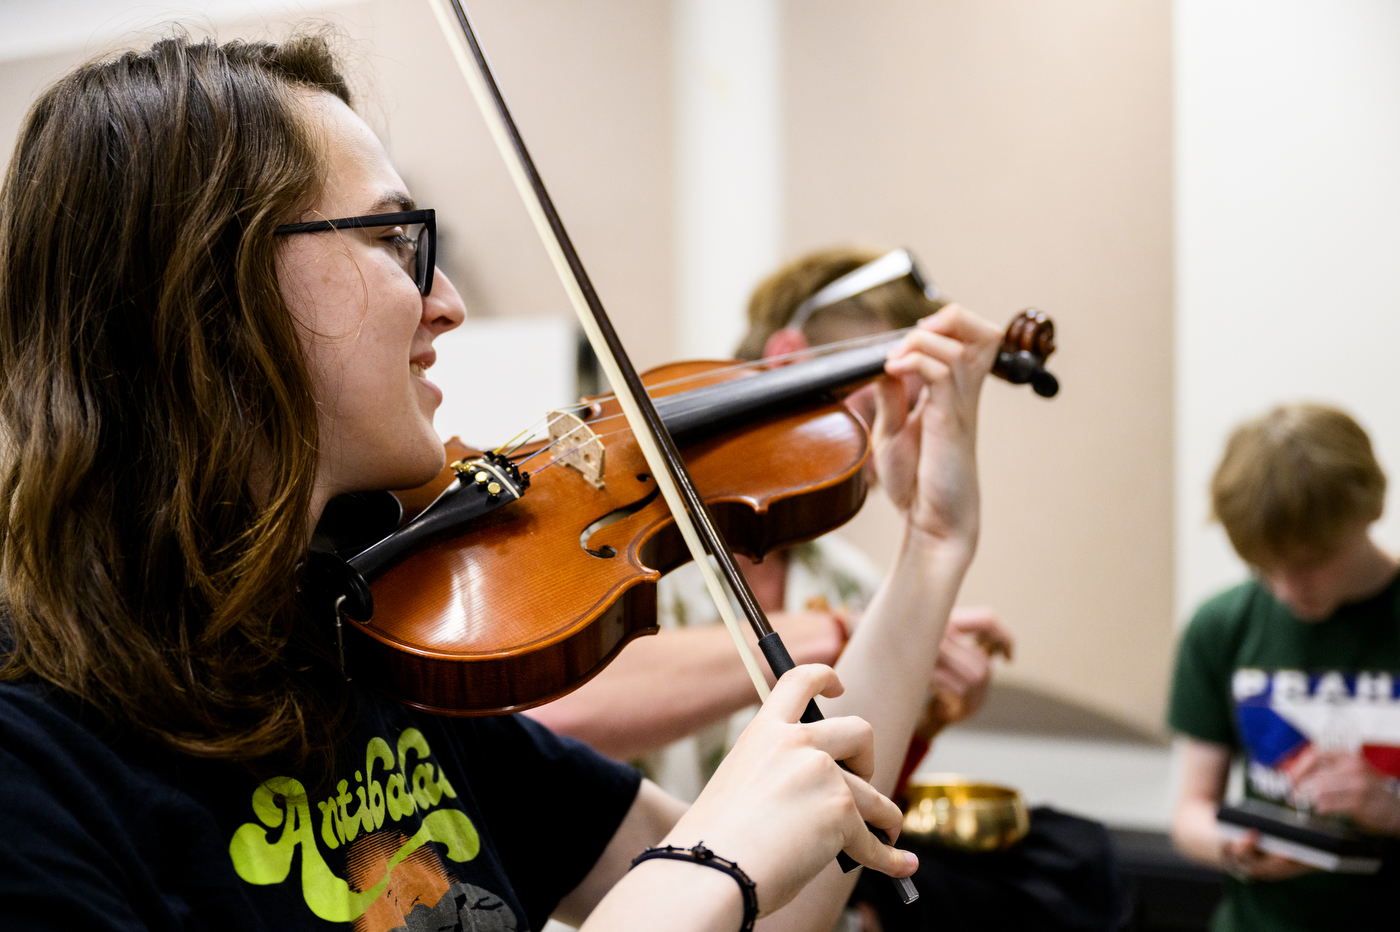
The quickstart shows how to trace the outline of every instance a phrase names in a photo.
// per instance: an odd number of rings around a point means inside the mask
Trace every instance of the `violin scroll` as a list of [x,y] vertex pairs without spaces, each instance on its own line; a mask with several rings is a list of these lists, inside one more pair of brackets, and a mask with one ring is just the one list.
[[1059,390],[1058,379],[1044,367],[1046,360],[1055,350],[1053,321],[1044,312],[1034,308],[1029,308],[1019,313],[1009,324],[992,370],[993,374],[1013,384],[1029,384],[1038,395],[1048,398],[1055,396]]

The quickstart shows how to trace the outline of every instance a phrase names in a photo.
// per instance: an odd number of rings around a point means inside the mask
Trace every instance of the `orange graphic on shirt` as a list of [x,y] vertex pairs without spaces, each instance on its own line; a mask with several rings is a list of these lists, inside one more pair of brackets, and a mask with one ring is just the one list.
[[389,883],[382,896],[369,905],[364,914],[354,922],[357,932],[388,932],[402,927],[416,904],[434,907],[448,891],[451,882],[440,859],[426,846],[416,850],[390,871],[387,864],[409,839],[398,832],[381,831],[362,837],[351,845],[346,858],[347,879],[356,889],[366,889],[377,884],[388,873]]

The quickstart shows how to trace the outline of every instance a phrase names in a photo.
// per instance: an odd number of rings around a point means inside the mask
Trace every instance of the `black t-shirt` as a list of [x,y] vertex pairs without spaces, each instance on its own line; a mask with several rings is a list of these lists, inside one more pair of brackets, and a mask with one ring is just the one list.
[[108,733],[93,712],[52,687],[30,681],[0,684],[0,923],[5,929],[164,930],[186,929],[323,930],[353,923],[356,930],[538,930],[555,906],[591,870],[636,796],[640,774],[522,717],[450,719],[417,712],[365,692],[359,695],[361,714],[345,736],[331,790],[308,795],[298,778],[283,776],[259,782],[235,767],[184,757]]

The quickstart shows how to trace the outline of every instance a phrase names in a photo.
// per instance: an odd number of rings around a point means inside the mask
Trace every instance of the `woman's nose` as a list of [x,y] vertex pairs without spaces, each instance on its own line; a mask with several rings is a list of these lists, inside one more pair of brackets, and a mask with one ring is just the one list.
[[432,288],[429,295],[423,299],[423,323],[437,335],[454,329],[464,321],[466,313],[464,304],[459,294],[446,275],[439,269],[435,268]]

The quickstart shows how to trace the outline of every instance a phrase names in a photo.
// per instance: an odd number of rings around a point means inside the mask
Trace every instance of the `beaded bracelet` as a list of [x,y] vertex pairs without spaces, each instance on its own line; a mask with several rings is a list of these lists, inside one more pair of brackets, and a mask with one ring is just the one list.
[[691,862],[715,869],[729,875],[739,884],[743,901],[743,919],[739,932],[752,932],[759,912],[756,885],[746,873],[734,862],[717,855],[700,842],[691,848],[673,846],[649,847],[630,863],[633,868],[645,861],[655,859],[667,859]]

